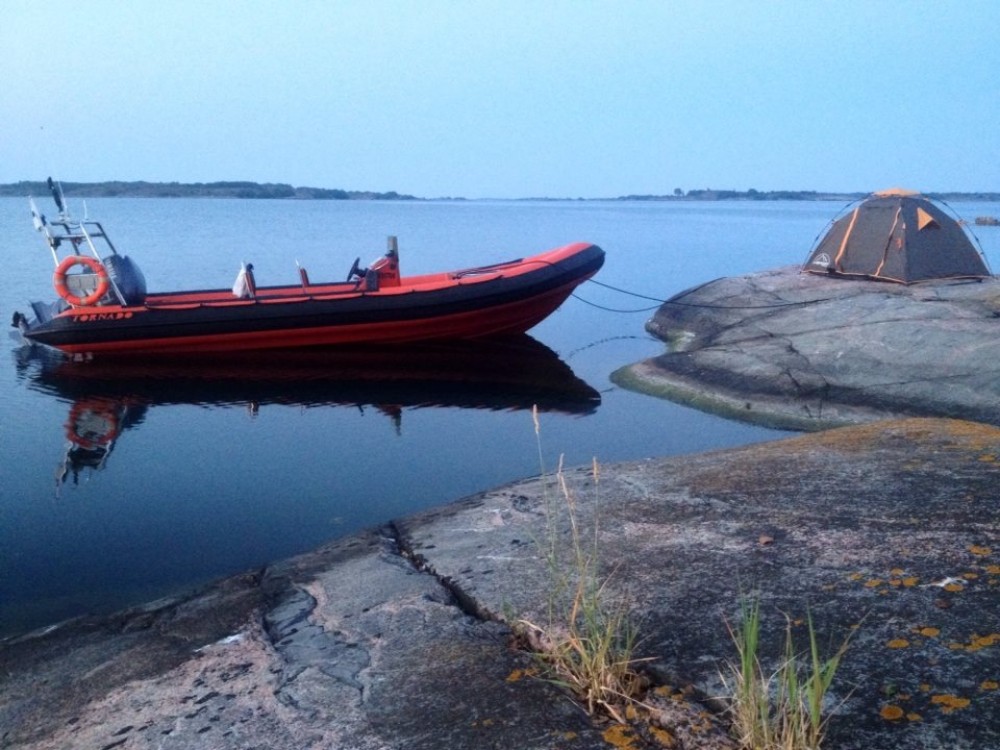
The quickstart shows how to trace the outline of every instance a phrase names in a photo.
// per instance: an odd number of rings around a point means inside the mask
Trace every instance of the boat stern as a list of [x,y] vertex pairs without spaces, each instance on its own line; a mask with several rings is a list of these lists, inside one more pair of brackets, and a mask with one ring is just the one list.
[[19,311],[14,312],[11,322],[11,326],[14,330],[9,332],[11,338],[23,345],[35,346],[40,344],[35,338],[36,333],[57,315],[68,307],[62,300],[53,303],[37,302],[31,302],[30,305],[34,314],[33,318],[26,314]]

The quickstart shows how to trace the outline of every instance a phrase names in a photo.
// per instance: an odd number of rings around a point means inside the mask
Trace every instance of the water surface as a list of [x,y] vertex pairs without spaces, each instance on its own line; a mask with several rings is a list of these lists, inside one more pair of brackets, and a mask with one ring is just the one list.
[[[614,387],[608,379],[612,370],[663,350],[642,328],[657,304],[586,283],[558,312],[521,339],[493,345],[440,345],[396,351],[270,355],[197,365],[84,368],[39,360],[4,340],[0,371],[0,637],[86,613],[110,611],[295,554],[368,526],[539,472],[539,462],[530,407],[539,404],[546,463],[608,462],[704,451],[770,439],[786,433],[740,424]],[[386,235],[398,235],[403,273],[429,272],[507,260],[578,240],[597,243],[608,255],[597,281],[660,299],[714,278],[799,263],[841,206],[832,203],[376,202],[90,199],[86,211],[104,224],[119,248],[140,263],[151,290],[229,286],[242,261],[252,261],[260,284],[293,282],[298,259],[315,280],[343,278],[355,256],[370,261],[384,251]],[[25,200],[0,198],[0,232],[8,264],[0,279],[0,312],[7,320],[30,299],[51,299],[52,258],[31,225]],[[1000,230],[978,230],[992,265],[997,268]],[[990,205],[958,204],[966,217],[995,212]]]

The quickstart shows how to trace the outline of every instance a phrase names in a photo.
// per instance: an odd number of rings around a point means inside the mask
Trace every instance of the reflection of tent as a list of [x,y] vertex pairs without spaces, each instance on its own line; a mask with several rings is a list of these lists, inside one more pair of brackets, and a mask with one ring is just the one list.
[[872,194],[849,213],[837,219],[810,255],[804,267],[806,271],[840,276],[861,277],[904,283],[943,278],[979,278],[991,276],[986,263],[960,224],[929,199],[917,193],[896,189]]

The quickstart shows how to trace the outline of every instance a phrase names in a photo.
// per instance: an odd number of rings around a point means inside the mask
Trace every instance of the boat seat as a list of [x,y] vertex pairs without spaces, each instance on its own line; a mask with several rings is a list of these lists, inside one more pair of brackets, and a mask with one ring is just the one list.
[[91,273],[71,273],[65,275],[65,286],[70,293],[80,298],[86,297],[92,294],[96,291],[99,282],[97,274]]

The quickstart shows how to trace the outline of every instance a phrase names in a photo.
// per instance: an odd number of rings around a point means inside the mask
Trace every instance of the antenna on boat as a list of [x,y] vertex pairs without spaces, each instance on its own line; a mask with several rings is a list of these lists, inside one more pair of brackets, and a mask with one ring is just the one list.
[[59,211],[61,219],[69,219],[69,212],[67,208],[61,184],[54,182],[52,178],[48,176],[47,181],[48,187],[53,197],[55,203]]
[[32,215],[32,218],[35,229],[43,233],[52,253],[54,262],[58,265],[59,261],[57,250],[60,243],[60,239],[54,236],[48,223],[44,215],[40,213],[37,206],[34,201],[33,197],[29,197],[29,203]]
[[29,201],[34,227],[36,231],[43,231],[46,226],[46,221],[44,216],[39,211],[32,197],[29,197]]

